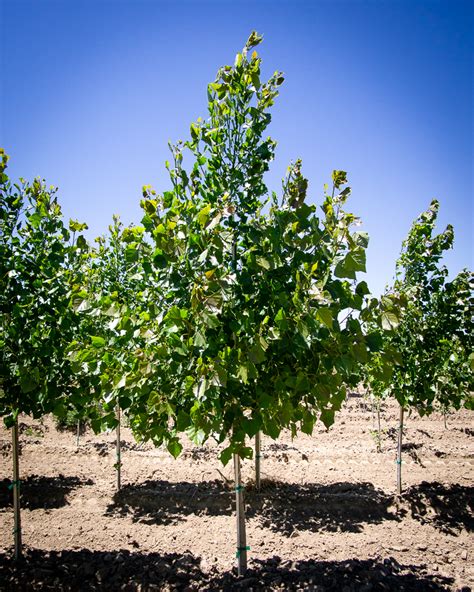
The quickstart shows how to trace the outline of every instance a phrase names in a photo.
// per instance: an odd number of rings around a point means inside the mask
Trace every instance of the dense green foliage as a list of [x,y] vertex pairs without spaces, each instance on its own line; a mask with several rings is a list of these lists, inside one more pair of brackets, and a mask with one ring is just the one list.
[[448,270],[440,264],[444,252],[453,246],[453,230],[450,225],[439,235],[434,234],[439,206],[438,201],[433,201],[427,211],[421,214],[413,224],[407,238],[403,244],[401,255],[397,263],[396,278],[392,291],[397,294],[403,304],[400,324],[395,332],[385,334],[384,348],[397,352],[397,360],[389,384],[373,376],[377,366],[377,357],[373,360],[368,370],[370,384],[376,395],[393,394],[403,408],[414,408],[421,414],[429,413],[435,409],[459,408],[463,405],[469,408],[473,407],[474,376],[472,360],[474,348],[474,275],[466,270],[459,273],[452,282],[447,281]]
[[290,165],[280,195],[268,191],[264,180],[277,144],[265,134],[283,77],[278,71],[266,81],[261,80],[261,60],[254,49],[262,38],[253,32],[233,66],[222,67],[208,89],[208,118],[191,124],[189,141],[171,145],[172,163],[166,163],[172,186],[160,195],[149,186],[143,187],[143,225],[124,228],[116,217],[108,235],[91,247],[80,233],[86,226],[73,221],[66,228],[53,189],[47,189],[43,181],[13,185],[5,174],[6,158],[2,151],[0,263],[0,413],[10,425],[20,410],[37,416],[50,412],[88,417],[96,431],[116,426],[115,405],[127,413],[135,436],[166,444],[173,456],[180,454],[179,434],[185,432],[198,444],[211,437],[228,444],[220,458],[226,463],[233,452],[247,458],[253,453],[246,440],[261,431],[275,439],[283,428],[310,433],[317,419],[330,426],[350,387],[358,384],[364,371],[377,394],[389,388],[403,406],[429,412],[436,402],[444,407],[471,404],[473,345],[473,276],[467,270],[449,283],[439,261],[452,242],[452,228],[433,238],[437,202],[414,223],[403,249],[393,289],[379,300],[372,298],[366,283],[356,278],[365,268],[368,235],[353,229],[359,219],[344,209],[350,193],[345,171],[333,171],[331,190],[326,187],[319,207],[308,202],[308,186],[299,159]]
[[[82,307],[113,317],[111,332],[121,329],[121,337],[96,336],[87,347],[75,348],[74,356],[100,372],[103,390],[118,394],[136,434],[159,444],[165,440],[172,455],[180,454],[179,432],[186,431],[198,443],[212,435],[219,441],[230,440],[220,458],[226,463],[233,451],[245,457],[253,453],[244,440],[261,430],[275,439],[283,427],[311,432],[318,417],[329,427],[345,397],[347,385],[356,385],[370,349],[377,349],[376,339],[367,339],[354,312],[362,310],[369,291],[365,282],[356,283],[356,272],[365,271],[366,233],[351,231],[357,218],[343,209],[350,192],[344,171],[334,171],[331,193],[324,195],[320,216],[306,200],[308,181],[302,176],[300,160],[290,166],[280,197],[269,195],[263,179],[274,154],[275,142],[263,136],[271,118],[268,112],[284,79],[278,71],[266,83],[260,80],[260,57],[250,50],[262,40],[254,33],[232,65],[220,69],[215,81],[208,86],[209,119],[191,124],[191,141],[172,146],[173,164],[167,163],[173,188],[159,196],[149,187],[144,188],[142,227],[124,229],[125,260],[134,265],[135,299],[121,299],[103,288],[84,289]],[[195,160],[190,173],[184,169],[184,150]],[[121,374],[109,371],[113,364],[121,368]]]
[[[140,393],[140,385],[147,382],[147,368],[142,364],[144,340],[147,318],[136,314],[136,300],[139,296],[143,277],[135,272],[142,266],[137,264],[137,250],[135,238],[141,239],[143,228],[124,228],[116,215],[107,236],[97,238],[95,247],[89,246],[88,256],[74,278],[71,296],[71,305],[81,317],[81,329],[67,348],[67,356],[76,374],[88,377],[94,394],[94,408],[89,410],[91,425],[97,431],[117,426],[115,409],[118,402],[122,410],[131,410],[136,392]],[[132,373],[136,378],[130,383],[126,378]],[[134,254],[130,258],[130,248]]]
[[7,156],[1,150],[0,185],[0,413],[8,425],[12,424],[20,411],[38,417],[50,411],[63,416],[72,404],[78,406],[83,396],[80,382],[76,380],[64,355],[65,348],[72,339],[79,320],[69,305],[69,289],[71,275],[80,258],[85,242],[82,236],[75,237],[75,231],[86,226],[72,221],[69,230],[64,224],[54,188],[48,189],[43,181],[36,179],[30,184],[23,180],[14,185],[6,175]]

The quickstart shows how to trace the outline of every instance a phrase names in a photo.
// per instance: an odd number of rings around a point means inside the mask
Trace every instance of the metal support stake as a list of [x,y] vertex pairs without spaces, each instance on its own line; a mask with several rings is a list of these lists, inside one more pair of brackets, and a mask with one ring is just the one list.
[[241,482],[241,477],[240,456],[237,454],[233,454],[235,481],[236,503],[237,535],[237,551],[236,555],[237,559],[238,575],[241,576],[245,575],[247,568],[247,551],[246,534],[245,513],[243,492],[244,488]]
[[397,459],[397,494],[401,496],[402,488],[401,468],[402,462],[402,440],[403,436],[404,414],[404,409],[402,405],[400,405],[400,420],[398,434]]
[[260,493],[261,485],[261,434],[259,430],[255,436],[255,480],[256,490]]
[[116,457],[117,479],[117,490],[120,491],[121,487],[121,452],[120,433],[120,429],[121,425],[120,424],[121,420],[120,407],[117,402],[116,411],[116,416],[118,423],[116,430]]
[[13,481],[12,485],[13,495],[14,523],[14,557],[17,561],[22,555],[21,519],[20,512],[20,485],[19,462],[19,451],[18,428],[18,419],[16,419],[12,429],[12,441],[13,463]]

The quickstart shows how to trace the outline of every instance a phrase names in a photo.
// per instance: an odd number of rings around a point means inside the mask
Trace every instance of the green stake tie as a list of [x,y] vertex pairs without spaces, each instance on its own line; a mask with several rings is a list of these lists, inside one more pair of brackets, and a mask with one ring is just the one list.
[[241,485],[240,485],[236,487],[235,486],[235,490],[236,492],[240,492],[244,490],[245,490],[245,486]]
[[395,459],[397,460],[395,460],[396,464],[402,465],[400,464],[402,464],[402,460]]
[[242,552],[244,551],[248,551],[250,550],[250,546],[247,546],[243,547],[237,547],[236,558],[238,558],[240,557]]
[[13,490],[14,486],[15,487],[19,489],[20,488],[21,480],[15,480],[17,481],[12,481],[10,485],[8,487],[9,490]]

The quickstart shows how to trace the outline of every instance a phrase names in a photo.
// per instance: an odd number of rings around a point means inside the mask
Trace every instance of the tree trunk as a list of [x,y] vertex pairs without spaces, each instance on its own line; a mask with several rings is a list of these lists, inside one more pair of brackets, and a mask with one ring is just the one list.
[[402,405],[400,405],[400,420],[398,434],[397,460],[397,494],[401,496],[402,488],[401,472],[402,456],[402,445],[403,431],[404,413],[404,409]]
[[380,407],[380,400],[378,400],[377,403],[377,423],[378,437],[377,452],[381,453],[382,452],[381,439],[381,428]]
[[243,492],[244,488],[241,482],[240,456],[236,454],[233,455],[234,465],[236,501],[237,538],[237,551],[236,555],[237,559],[238,575],[241,576],[245,575],[247,568],[247,551],[249,548],[246,543],[246,534],[245,513]]
[[261,485],[261,434],[259,430],[255,436],[255,480],[256,490],[260,493]]
[[121,455],[120,432],[120,423],[121,419],[120,410],[119,404],[117,402],[116,411],[116,416],[118,423],[116,430],[116,459],[117,481],[117,490],[120,491],[121,487]]
[[371,405],[372,424],[372,429],[375,429],[375,422],[374,403],[374,396],[372,392],[368,391],[370,397]]
[[16,419],[13,427],[12,428],[12,442],[13,464],[13,479],[11,487],[13,491],[14,528],[13,532],[14,536],[14,557],[17,561],[22,555],[21,519],[20,510],[20,486],[19,463],[19,452],[18,429],[18,420]]
[[76,440],[76,446],[79,447],[80,438],[81,426],[81,422],[79,419],[77,422]]

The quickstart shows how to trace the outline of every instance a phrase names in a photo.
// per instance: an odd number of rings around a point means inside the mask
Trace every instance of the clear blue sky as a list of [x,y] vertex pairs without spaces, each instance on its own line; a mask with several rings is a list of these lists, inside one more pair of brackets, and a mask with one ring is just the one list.
[[119,213],[125,223],[139,222],[141,186],[150,183],[160,192],[170,187],[163,161],[168,157],[167,141],[187,138],[190,121],[206,114],[206,87],[220,65],[231,63],[253,28],[264,34],[265,42],[259,49],[267,73],[282,69],[287,77],[274,111],[270,134],[278,141],[277,156],[267,180],[270,188],[278,190],[288,162],[301,156],[310,185],[310,199],[320,204],[323,186],[334,168],[347,170],[354,193],[348,205],[362,219],[370,237],[367,279],[375,294],[393,277],[394,263],[412,221],[436,196],[441,202],[440,227],[452,222],[455,229],[455,249],[445,258],[452,275],[464,267],[473,268],[473,93],[472,86],[473,10],[471,1],[335,1],[261,0],[245,1],[45,0],[0,0],[1,96],[0,143],[10,155],[10,174],[30,178],[39,175],[58,187],[65,215],[88,222],[93,236],[105,232],[113,213]]

